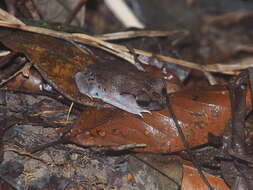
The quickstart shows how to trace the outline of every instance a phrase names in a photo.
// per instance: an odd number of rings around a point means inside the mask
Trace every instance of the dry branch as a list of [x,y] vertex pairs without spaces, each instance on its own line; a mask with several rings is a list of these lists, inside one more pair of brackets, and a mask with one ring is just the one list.
[[2,150],[5,152],[9,151],[14,152],[23,156],[27,156],[33,159],[40,161],[45,164],[48,165],[64,165],[62,164],[67,163],[62,161],[57,162],[49,161],[45,160],[42,158],[34,155],[34,154],[27,152],[26,151],[14,148],[7,148]]
[[[135,62],[134,56],[130,53],[128,48],[124,46],[104,41],[92,36],[86,34],[74,33],[70,33],[60,32],[52,30],[39,27],[24,25],[26,24],[19,24],[16,22],[12,22],[8,21],[0,21],[0,26],[12,28],[41,34],[48,35],[54,37],[63,39],[72,42],[81,43],[93,46],[104,50],[115,55],[124,59],[138,67],[138,66]],[[182,66],[202,71],[203,72],[212,72],[226,74],[238,74],[238,71],[246,68],[253,67],[253,62],[244,61],[244,64],[233,63],[235,64],[223,64],[201,65],[193,62],[182,60],[167,56],[156,54],[138,49],[134,49],[134,52],[138,55],[147,56],[145,57],[155,58],[162,61]],[[143,64],[150,64],[146,61],[140,59]],[[0,17],[1,19],[5,19],[7,17]]]
[[187,35],[189,34],[189,31],[187,30],[171,30],[167,31],[153,30],[142,30],[138,31],[126,31],[122,32],[110,33],[99,35],[93,36],[101,40],[115,40],[126,39],[142,37],[164,37],[178,34]]

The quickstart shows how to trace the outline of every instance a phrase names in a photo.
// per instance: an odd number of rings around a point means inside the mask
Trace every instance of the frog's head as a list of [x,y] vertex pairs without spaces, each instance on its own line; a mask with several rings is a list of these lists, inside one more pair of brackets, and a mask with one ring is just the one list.
[[149,88],[144,89],[140,90],[136,96],[136,101],[139,106],[143,108],[145,108],[149,110],[162,110],[166,102],[166,91],[164,83],[161,79],[153,79],[149,85]]
[[90,88],[93,88],[96,83],[95,76],[92,72],[79,72],[75,74],[75,80],[77,88],[78,88],[81,93],[86,95],[92,98],[89,94],[89,93],[92,89]]

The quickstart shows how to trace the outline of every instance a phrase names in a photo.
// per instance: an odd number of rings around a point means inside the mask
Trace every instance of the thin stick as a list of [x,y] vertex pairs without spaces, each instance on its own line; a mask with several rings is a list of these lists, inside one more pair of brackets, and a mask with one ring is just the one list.
[[3,50],[5,51],[0,51],[0,57],[6,56],[10,54],[11,52],[12,51]]
[[[104,50],[128,61],[133,64],[135,63],[133,56],[129,53],[128,49],[124,46],[106,42],[97,38],[84,34],[76,33],[72,33],[59,32],[48,29],[26,25],[22,23],[16,23],[12,22],[8,21],[0,21],[0,26],[3,26],[37,33],[51,36],[64,39],[71,42],[76,41],[74,42],[87,44]],[[168,56],[164,56],[157,54],[154,55],[154,53],[148,52],[142,50],[134,49],[136,54],[148,57],[154,58],[154,57],[160,60],[178,65],[184,66],[189,68],[199,70],[203,72],[214,72],[226,74],[238,74],[238,70],[249,68],[253,66],[252,58],[248,58],[243,60],[240,64],[236,63],[232,64],[222,64],[202,65],[187,61],[174,58]],[[9,16],[4,16],[0,14],[0,18],[5,19]],[[150,64],[141,59],[139,60],[145,64]],[[0,9],[0,12],[4,11]]]
[[33,63],[29,62],[25,64],[24,67],[15,73],[7,79],[2,80],[0,83],[0,87],[4,84],[6,83],[20,74],[22,74],[26,77],[29,77],[29,71],[32,64]]
[[217,83],[216,79],[214,77],[211,73],[205,71],[204,74],[208,80],[211,86],[212,85],[216,85]]
[[68,123],[70,116],[70,114],[74,105],[74,102],[72,102],[69,108],[66,120]]
[[201,178],[205,184],[206,184],[209,190],[215,190],[208,181],[202,170],[195,157],[190,148],[190,146],[180,126],[176,116],[172,107],[172,105],[170,101],[170,97],[167,97],[167,101],[168,109],[174,122],[180,137],[184,145],[186,151],[190,157],[192,162],[197,169],[199,173]]
[[[64,39],[68,41],[74,41],[78,43],[82,43],[97,47],[115,55],[124,59],[128,61],[133,64],[135,64],[134,58],[129,52],[128,48],[124,46],[103,41],[91,36],[85,34],[75,33],[70,34],[70,33],[59,32],[43,28],[25,25],[20,25],[14,24],[4,21],[0,21],[0,26],[3,26],[37,33],[51,36]],[[236,71],[246,68],[253,67],[253,62],[244,62],[243,68],[240,64],[225,64],[227,65],[222,64],[202,65],[187,61],[174,58],[168,56],[164,56],[141,50],[135,48],[134,50],[136,54],[159,59],[159,60],[187,67],[193,69],[199,70],[203,72],[214,72],[226,74],[239,74]],[[145,64],[150,64],[144,61],[140,59],[141,62]]]
[[10,14],[2,9],[0,9],[0,15],[1,19],[9,22],[15,24],[25,24],[23,22],[18,19],[14,16]]
[[105,34],[99,35],[97,35],[93,36],[101,40],[117,40],[134,38],[143,37],[163,37],[170,36],[178,34],[187,35],[189,34],[189,31],[187,30],[170,30],[166,31],[154,30],[139,30],[135,31],[128,31],[112,33]]
[[148,145],[144,144],[126,144],[122,145],[118,145],[100,146],[91,147],[89,148],[95,151],[109,151],[107,150],[112,151],[110,150],[116,151],[120,151],[132,149],[137,148],[144,148]]
[[39,157],[34,155],[31,153],[27,152],[23,150],[21,150],[14,148],[7,148],[2,150],[5,151],[9,151],[17,153],[23,156],[27,156],[42,162],[45,164],[50,165],[62,165],[65,163],[63,162],[57,162],[47,161]]
[[[89,45],[97,47],[115,55],[124,59],[128,61],[133,64],[135,63],[133,56],[130,54],[128,49],[124,46],[111,43],[100,40],[93,37],[85,34],[75,33],[71,34],[62,32],[59,32],[43,28],[31,26],[23,25],[17,25],[3,21],[0,21],[0,26],[4,26],[23,30],[42,34],[64,39],[68,41],[71,40],[76,41],[74,42],[89,44]],[[198,70],[205,71],[205,66],[201,65],[191,62],[180,60],[178,59],[160,55],[157,54],[156,56],[159,60],[168,62]],[[137,54],[146,56],[151,57],[153,57],[154,53],[147,52],[142,50],[134,49],[134,50]],[[145,64],[149,64],[148,63],[143,61],[144,60],[139,60]]]

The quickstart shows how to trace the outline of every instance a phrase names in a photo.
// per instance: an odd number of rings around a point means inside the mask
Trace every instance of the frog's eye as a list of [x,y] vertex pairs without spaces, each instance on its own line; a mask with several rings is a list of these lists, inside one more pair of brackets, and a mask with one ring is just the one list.
[[148,107],[151,100],[151,99],[147,94],[145,91],[139,91],[135,98],[136,98],[136,102],[139,106],[144,107]]
[[141,107],[148,107],[150,103],[150,101],[140,100],[136,100],[137,104]]

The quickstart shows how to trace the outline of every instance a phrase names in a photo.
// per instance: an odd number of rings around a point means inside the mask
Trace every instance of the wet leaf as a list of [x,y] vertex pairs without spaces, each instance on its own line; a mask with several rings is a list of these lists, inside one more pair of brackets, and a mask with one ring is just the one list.
[[[194,168],[190,166],[184,164],[183,167],[184,172],[183,173],[182,190],[208,190],[208,188],[201,178],[196,168]],[[205,175],[210,184],[216,189],[223,190],[228,190],[230,189],[226,184],[222,178],[209,174],[205,173]]]
[[44,35],[12,29],[5,28],[1,28],[0,33],[0,41],[6,46],[15,52],[19,52],[23,53],[34,63],[36,68],[40,73],[45,80],[59,92],[72,101],[80,104],[87,105],[93,105],[98,104],[90,99],[86,96],[80,93],[75,84],[74,75],[78,72],[85,70],[85,65],[93,62],[92,58],[80,50],[80,49],[69,42],[55,38]]
[[[36,70],[32,69],[31,69],[29,74],[29,78],[26,77],[21,74],[7,82],[4,86],[10,89],[18,89],[24,91],[28,91],[32,93],[40,93],[42,90],[43,80],[40,75]],[[5,78],[4,75],[5,74],[1,72],[0,75],[1,78]]]
[[[160,104],[165,102],[165,98],[159,98],[164,100],[155,104],[157,101],[156,95],[149,89],[155,89],[161,94],[158,96],[162,96],[161,90],[159,86],[163,87],[163,82],[164,78],[175,80],[170,74],[164,75],[160,70],[155,72],[160,74],[159,78],[163,80],[157,79],[156,74],[151,74],[139,72],[135,67],[131,66],[133,75],[127,80],[123,80],[124,83],[115,83],[121,86],[116,89],[115,95],[109,96],[103,95],[102,97],[92,96],[89,94],[83,92],[90,88],[80,77],[76,80],[76,76],[88,69],[86,65],[96,65],[92,57],[84,52],[85,50],[67,41],[44,35],[23,31],[16,29],[11,29],[2,27],[0,31],[0,41],[6,46],[15,52],[19,52],[23,53],[32,61],[44,80],[51,86],[71,101],[81,104],[90,106],[111,107],[109,105],[97,100],[100,99],[105,102],[128,111],[132,113],[141,114],[140,112],[149,112],[148,109],[157,110],[163,108]],[[173,92],[181,88],[178,82],[167,82],[166,87],[168,92]],[[109,76],[113,76],[122,66],[115,68],[120,62],[123,66],[127,66],[127,63],[123,63],[122,60],[115,59],[116,61],[113,68],[113,72],[109,67]],[[105,70],[109,63],[113,63],[108,53],[101,59],[104,59],[103,63],[99,65],[100,67],[104,66],[105,67],[99,70]],[[141,103],[145,100],[145,106],[147,101],[152,105],[144,109],[133,109],[139,99]],[[110,83],[106,87],[102,86],[106,91],[110,91],[110,88],[114,89],[113,82],[116,80],[108,81],[107,75],[103,71],[102,78],[107,78],[107,83]],[[130,72],[123,70],[120,74],[125,79]],[[126,89],[125,83],[134,84],[134,87],[138,87],[139,91],[136,89],[133,90],[133,85]],[[150,90],[151,97],[146,97],[145,92]],[[123,106],[118,106],[119,104],[116,100],[123,101]],[[88,96],[98,98],[94,101],[87,97]],[[118,88],[122,90],[123,87],[124,92],[118,92]],[[96,80],[95,85],[101,86]],[[145,91],[144,96],[140,93]],[[139,96],[136,98],[131,98],[133,96]],[[98,50],[93,54],[96,55]],[[97,63],[100,59],[96,59]],[[159,85],[155,84],[159,81]],[[137,83],[135,80],[137,76]],[[118,99],[118,93],[120,94]]]
[[[133,151],[144,152],[148,152],[165,153],[177,151],[184,149],[181,139],[174,124],[173,120],[166,108],[160,111],[154,111],[150,114],[143,114],[143,119],[139,117],[116,109],[112,110],[105,110],[89,109],[81,115],[75,126],[69,134],[63,138],[66,140],[83,146],[112,146],[128,144],[146,144],[146,148],[137,148]],[[191,147],[192,147],[204,144],[208,142],[208,133],[211,133],[217,136],[222,134],[225,126],[227,123],[231,115],[231,111],[228,90],[223,87],[215,87],[213,88],[197,90],[186,90],[172,94],[171,99],[172,106],[177,117],[180,125]],[[249,100],[247,100],[247,105],[249,105]]]

